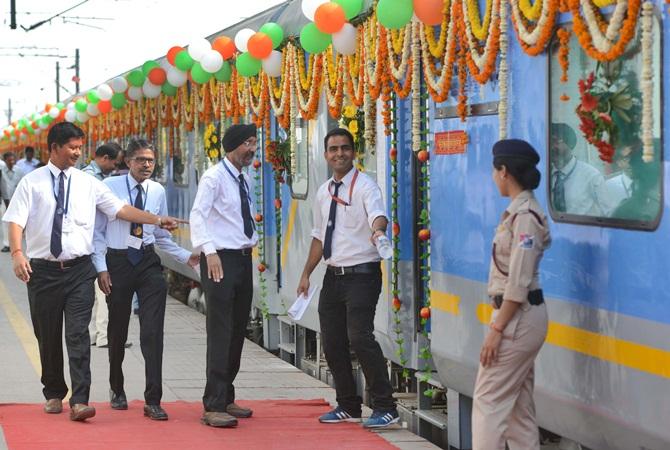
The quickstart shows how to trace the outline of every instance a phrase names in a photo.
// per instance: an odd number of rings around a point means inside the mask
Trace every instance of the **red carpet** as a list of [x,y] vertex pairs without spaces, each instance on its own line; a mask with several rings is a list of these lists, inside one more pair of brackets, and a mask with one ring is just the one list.
[[69,420],[69,408],[65,404],[63,414],[49,415],[43,413],[41,404],[0,404],[0,421],[9,450],[105,450],[110,449],[137,450],[194,449],[199,450],[222,449],[376,449],[395,448],[379,436],[362,428],[359,424],[319,424],[317,417],[331,408],[324,400],[263,400],[259,401],[240,401],[239,405],[254,409],[254,416],[249,419],[241,419],[236,429],[217,429],[200,424],[199,420],[202,414],[202,404],[198,402],[184,402],[162,403],[170,418],[167,422],[152,421],[142,416],[143,401],[131,401],[128,411],[113,411],[106,402],[94,404],[98,415],[84,423],[77,423]]

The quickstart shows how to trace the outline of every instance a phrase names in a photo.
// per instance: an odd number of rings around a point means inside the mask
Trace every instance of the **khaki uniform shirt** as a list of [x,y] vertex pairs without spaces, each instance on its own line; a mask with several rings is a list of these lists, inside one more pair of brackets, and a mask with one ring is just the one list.
[[544,250],[550,246],[551,239],[545,214],[531,191],[523,191],[512,201],[504,213],[495,235],[489,273],[488,294],[492,296],[502,294],[504,299],[522,303],[526,302],[529,291],[539,289],[539,274],[538,269]]

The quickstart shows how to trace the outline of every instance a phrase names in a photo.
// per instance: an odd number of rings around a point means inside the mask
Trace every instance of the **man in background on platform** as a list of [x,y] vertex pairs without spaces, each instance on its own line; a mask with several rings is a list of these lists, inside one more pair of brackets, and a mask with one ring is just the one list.
[[[3,156],[4,161],[2,166],[0,166],[0,192],[3,204],[0,210],[4,210],[9,204],[19,182],[24,175],[24,174],[15,164],[16,159],[15,154],[11,152],[7,152]],[[3,221],[3,240],[1,252],[5,253],[10,251],[8,232],[8,224]]]
[[24,158],[18,160],[16,164],[19,169],[26,175],[31,172],[37,167],[40,162],[39,160],[34,158],[34,148],[30,146],[27,146],[24,151]]

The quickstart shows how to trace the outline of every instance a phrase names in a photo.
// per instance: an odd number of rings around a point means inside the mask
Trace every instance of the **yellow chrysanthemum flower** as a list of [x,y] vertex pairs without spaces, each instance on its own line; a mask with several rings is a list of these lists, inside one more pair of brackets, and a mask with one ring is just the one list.
[[348,125],[348,128],[351,133],[355,135],[358,131],[359,129],[357,120],[351,120]]
[[355,117],[357,112],[356,108],[352,105],[349,105],[344,108],[344,112],[343,115],[347,118],[353,118]]

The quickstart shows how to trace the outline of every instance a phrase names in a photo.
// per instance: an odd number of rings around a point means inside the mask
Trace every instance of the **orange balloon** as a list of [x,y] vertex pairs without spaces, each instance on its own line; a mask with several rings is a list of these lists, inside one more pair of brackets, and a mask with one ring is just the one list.
[[261,32],[257,32],[249,38],[247,45],[248,52],[255,58],[261,60],[267,58],[271,54],[273,45],[270,37],[266,34]]
[[235,45],[233,40],[225,36],[220,36],[214,40],[212,44],[212,48],[221,54],[224,60],[230,59],[234,54],[235,50]]
[[107,100],[100,100],[97,105],[100,112],[100,113],[105,114],[109,113],[112,109],[111,101]]
[[149,81],[153,84],[157,86],[162,86],[166,81],[166,73],[164,69],[160,67],[155,67],[149,71],[148,76]]
[[329,2],[321,5],[316,9],[314,17],[314,22],[316,26],[321,32],[331,34],[335,33],[341,30],[346,21],[346,18],[344,10],[339,4],[333,2]]
[[444,0],[413,0],[414,12],[421,22],[427,25],[435,26],[442,23],[444,16],[443,10],[444,6]]
[[65,115],[67,111],[67,110],[65,107],[61,109],[58,116],[57,117],[56,121],[63,121],[65,117]]
[[49,112],[50,108],[51,110],[52,105],[48,103],[45,106],[45,112]]
[[174,46],[169,49],[169,50],[167,54],[167,59],[170,64],[174,66],[175,66],[175,60],[176,56],[180,51],[184,50],[184,48],[179,46]]

